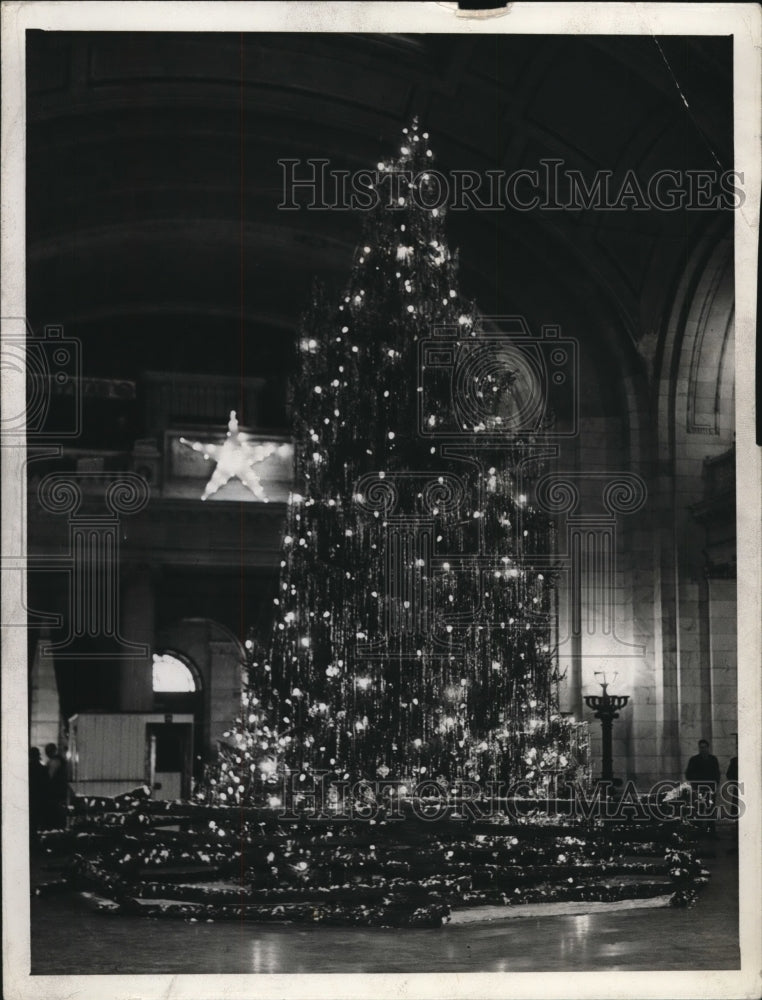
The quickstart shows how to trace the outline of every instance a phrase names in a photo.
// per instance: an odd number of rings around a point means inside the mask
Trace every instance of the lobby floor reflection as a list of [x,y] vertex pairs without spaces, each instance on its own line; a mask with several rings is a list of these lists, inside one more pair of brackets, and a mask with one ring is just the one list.
[[739,967],[737,854],[728,853],[727,830],[720,841],[710,845],[716,856],[703,859],[712,876],[693,910],[638,909],[573,916],[518,917],[493,922],[447,926],[439,930],[411,930],[278,926],[228,922],[202,923],[102,915],[92,912],[81,897],[55,896],[32,900],[32,974],[291,973],[379,973],[733,969]]

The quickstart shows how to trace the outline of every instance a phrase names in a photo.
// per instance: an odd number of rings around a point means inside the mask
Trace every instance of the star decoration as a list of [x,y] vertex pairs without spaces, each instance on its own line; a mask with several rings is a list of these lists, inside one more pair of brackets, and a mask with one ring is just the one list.
[[202,454],[205,460],[213,459],[216,463],[216,467],[203,492],[201,499],[205,500],[216,492],[232,478],[238,478],[260,501],[269,502],[259,477],[253,470],[252,466],[260,463],[276,452],[284,457],[290,452],[290,446],[286,444],[281,445],[271,442],[255,443],[241,437],[236,412],[231,410],[226,440],[222,445],[193,442],[181,437],[181,443]]

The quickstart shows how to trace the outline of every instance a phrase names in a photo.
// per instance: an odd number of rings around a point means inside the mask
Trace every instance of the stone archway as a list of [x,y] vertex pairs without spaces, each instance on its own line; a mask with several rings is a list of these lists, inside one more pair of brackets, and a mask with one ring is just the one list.
[[245,658],[244,648],[239,639],[224,625],[214,620],[205,618],[185,618],[171,624],[157,632],[156,651],[170,650],[183,659],[193,663],[199,678],[202,694],[198,708],[196,754],[205,759],[213,752],[216,743],[238,714],[240,706],[241,673]]
[[[667,323],[659,371],[657,421],[661,510],[659,519],[661,636],[656,653],[662,673],[663,739],[679,774],[700,737],[708,738],[721,762],[735,754],[737,699],[737,650],[735,561],[734,278],[732,237],[715,232],[697,246],[679,282]],[[719,540],[712,532],[719,524],[722,529]]]

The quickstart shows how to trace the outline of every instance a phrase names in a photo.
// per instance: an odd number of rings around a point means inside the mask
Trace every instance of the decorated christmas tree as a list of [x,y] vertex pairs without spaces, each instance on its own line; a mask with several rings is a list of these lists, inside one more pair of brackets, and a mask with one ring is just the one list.
[[335,304],[318,288],[300,329],[292,402],[295,448],[295,487],[288,506],[272,639],[264,650],[250,637],[240,716],[209,775],[205,796],[223,803],[262,801],[285,774],[298,782],[329,774],[338,778],[413,782],[529,782],[535,787],[573,769],[573,727],[558,714],[553,636],[553,526],[531,501],[531,485],[541,470],[542,448],[514,417],[521,408],[521,381],[458,286],[457,257],[448,247],[440,188],[427,135],[414,123],[404,134],[398,158],[377,164],[371,209],[363,213],[363,230],[345,292]]

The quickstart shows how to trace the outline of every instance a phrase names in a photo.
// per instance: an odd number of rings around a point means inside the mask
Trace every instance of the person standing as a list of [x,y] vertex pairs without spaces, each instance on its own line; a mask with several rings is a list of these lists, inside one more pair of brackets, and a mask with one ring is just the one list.
[[740,813],[738,795],[739,795],[738,774],[738,760],[737,756],[733,756],[729,762],[726,774],[727,783],[725,787],[726,793],[730,799],[730,803],[727,807],[727,812],[728,818],[733,822],[731,827],[734,837],[734,842],[726,852],[730,854],[738,852],[738,821]]
[[691,783],[700,782],[708,782],[716,784],[720,782],[720,766],[717,758],[710,753],[710,743],[705,739],[699,739],[698,744],[698,754],[690,757],[685,774],[686,780]]
[[711,836],[715,836],[715,802],[717,787],[721,779],[720,767],[718,759],[710,753],[710,745],[708,740],[702,738],[698,742],[698,753],[690,758],[685,773],[685,778],[691,784],[693,791],[693,804],[698,813],[708,819],[707,830]]
[[48,743],[45,748],[45,752],[47,759],[46,767],[48,780],[47,793],[47,827],[56,829],[64,827],[66,818],[66,809],[68,801],[68,781],[66,763],[55,743]]
[[738,780],[738,759],[736,755],[730,759],[726,775],[727,780],[737,782]]
[[45,767],[42,763],[40,750],[36,747],[29,747],[29,824],[30,842],[35,843],[37,839],[37,835],[43,824],[47,800],[48,782],[48,775]]

